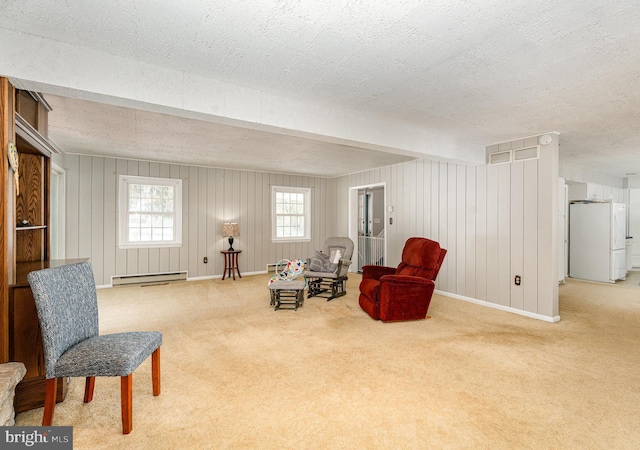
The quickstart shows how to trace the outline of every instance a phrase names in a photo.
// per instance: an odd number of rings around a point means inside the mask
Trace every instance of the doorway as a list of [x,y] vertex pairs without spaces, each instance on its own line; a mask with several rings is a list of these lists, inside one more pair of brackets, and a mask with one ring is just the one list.
[[627,235],[634,238],[630,239],[629,248],[630,246],[628,257],[629,258],[628,265],[635,269],[640,268],[640,189],[632,188],[629,191],[628,228]]
[[52,162],[51,167],[50,207],[50,260],[65,259],[65,170]]
[[[386,251],[385,228],[385,185],[381,184],[351,188],[351,211],[355,214],[350,214],[350,236],[356,246],[355,253],[357,257],[356,271],[361,272],[364,265],[384,265]],[[357,207],[353,208],[353,201]]]

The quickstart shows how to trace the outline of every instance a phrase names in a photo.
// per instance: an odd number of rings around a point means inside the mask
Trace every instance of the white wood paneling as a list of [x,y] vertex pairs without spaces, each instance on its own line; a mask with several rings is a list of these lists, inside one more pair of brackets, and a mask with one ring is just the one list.
[[477,267],[476,263],[477,245],[476,241],[477,235],[477,222],[478,218],[477,209],[477,180],[475,167],[465,167],[466,179],[466,195],[465,202],[466,210],[462,215],[465,219],[465,225],[464,229],[465,233],[465,253],[464,257],[465,267],[465,289],[463,295],[472,298],[476,298],[476,271]]
[[[92,162],[90,157],[82,156],[79,162],[79,186],[81,186],[78,199],[79,224],[78,231],[78,257],[85,257],[91,254],[92,244],[92,226],[90,218],[92,211]],[[89,220],[84,220],[82,216],[89,216]],[[99,195],[100,191],[95,193]]]
[[[104,226],[106,217],[104,203],[104,192],[105,174],[104,159],[89,159],[88,161],[91,165],[91,215],[90,227],[91,233],[91,249],[104,253]],[[104,273],[105,258],[99,258],[91,261],[95,273],[100,274]]]
[[[350,187],[381,182],[386,184],[387,206],[394,206],[393,225],[387,224],[387,265],[398,265],[405,240],[414,235],[423,235],[440,242],[449,252],[437,281],[437,289],[550,317],[557,316],[557,285],[553,269],[553,200],[557,175],[557,145],[556,141],[551,147],[541,148],[541,159],[521,162],[514,165],[465,167],[451,163],[432,161],[414,161],[332,179],[163,164],[66,154],[66,251],[67,257],[90,257],[94,265],[97,285],[109,284],[111,275],[187,270],[190,277],[222,275],[223,262],[220,253],[228,245],[219,232],[223,221],[239,221],[241,233],[233,247],[243,250],[240,260],[242,273],[266,270],[265,266],[281,258],[308,257],[331,235],[348,235],[348,192]],[[137,175],[141,173],[183,179],[183,244],[180,248],[136,250],[117,249],[117,179],[120,174]],[[311,243],[271,244],[270,195],[272,184],[312,188],[312,239]],[[512,277],[522,275],[522,287],[514,290]],[[512,144],[505,143],[493,147],[509,149]],[[208,256],[208,265],[203,263],[203,256]]]
[[[127,253],[133,250],[127,250],[119,249],[117,245],[118,239],[117,225],[113,230],[110,230],[115,236],[116,265],[112,272],[108,276],[127,274]],[[116,180],[110,195],[106,190],[107,186],[105,184],[105,195],[109,195],[113,197],[117,212],[117,200],[118,180],[119,174],[128,174],[128,165],[127,160],[118,159],[116,162],[116,172],[114,175]],[[101,284],[106,284],[110,283],[110,278],[105,278],[101,280],[96,279],[96,283]],[[93,258],[99,258],[100,254],[96,254]]]
[[[430,196],[431,200],[429,214],[430,212],[430,233],[429,237],[434,240],[438,240],[439,238],[439,198],[439,188],[440,184],[439,177],[439,162],[431,162],[431,184],[430,188],[431,192]],[[435,284],[439,289],[439,283]]]
[[79,157],[75,155],[68,155],[65,159],[66,194],[65,217],[66,234],[65,237],[65,254],[67,258],[79,258],[78,239],[79,234],[78,231],[80,226],[79,217],[79,173]]
[[425,227],[425,214],[420,214],[424,207],[424,201],[425,193],[429,192],[425,190],[424,173],[424,160],[419,160],[416,164],[416,180],[414,188],[416,192],[416,201],[414,207],[416,218],[416,225],[415,236],[426,236]]
[[[511,166],[510,218],[511,216],[510,231],[511,262],[509,275],[511,280],[515,280],[516,276],[520,277],[522,283],[522,275],[524,272],[524,173],[524,162],[515,162]],[[511,294],[510,305],[512,308],[523,309],[524,301],[524,289],[523,285],[518,286],[514,283],[511,287]]]
[[[439,166],[438,209],[435,216],[439,219],[438,227],[439,231],[437,240],[441,243],[442,246],[450,251],[448,239],[448,175],[447,164],[440,162]],[[448,276],[449,268],[449,253],[442,266],[439,274],[437,288],[447,291],[452,291],[448,284],[449,280]]]
[[523,309],[527,311],[537,311],[538,291],[538,176],[538,161],[526,161],[524,164],[524,174],[523,201],[524,205],[523,214],[523,232],[524,236],[523,257]]
[[103,222],[104,226],[102,247],[103,251],[103,267],[102,280],[110,280],[111,274],[115,273],[116,263],[117,235],[117,200],[115,196],[108,194],[117,191],[116,160],[109,158],[104,160],[103,196],[104,198],[103,211],[104,215]]
[[445,261],[448,270],[446,271],[448,289],[457,291],[456,282],[458,278],[457,273],[458,251],[457,232],[457,190],[458,186],[457,181],[457,166],[453,164],[447,164],[447,183],[445,189],[447,224],[447,247],[449,250],[448,257]]
[[[508,308],[558,320],[557,280],[552,276],[555,265],[554,231],[552,217],[556,214],[551,193],[555,192],[558,164],[557,159],[558,137],[554,142],[541,148],[541,159],[501,165],[462,166],[451,163],[428,161],[410,162],[339,178],[335,186],[346,192],[348,188],[372,181],[385,182],[388,205],[395,206],[394,225],[387,227],[387,244],[389,249],[386,265],[395,266],[400,262],[401,252],[407,238],[417,234],[436,240],[449,251],[436,283],[437,289],[468,298],[481,300]],[[493,149],[508,150],[537,143],[536,137],[493,145]],[[347,230],[347,208],[337,208],[339,229]],[[514,286],[515,275],[521,275],[521,286]]]
[[[337,180],[318,178],[156,163],[88,156],[66,155],[65,162],[67,188],[66,195],[66,254],[68,258],[85,257],[91,258],[97,285],[109,285],[112,275],[151,273],[186,270],[189,277],[221,276],[223,268],[223,260],[220,251],[227,248],[228,243],[221,235],[221,224],[225,221],[238,221],[241,235],[234,243],[234,248],[243,250],[239,260],[242,273],[264,271],[267,264],[275,262],[277,258],[306,258],[321,247],[323,241],[337,232],[336,218]],[[122,174],[181,178],[183,182],[183,245],[178,248],[120,250],[117,246],[117,225],[118,177]],[[271,243],[270,200],[272,184],[299,187],[310,187],[312,191],[312,241],[308,243]],[[208,263],[202,262],[206,255]]]
[[476,299],[487,301],[487,275],[489,271],[487,265],[487,174],[488,166],[484,165],[476,168],[476,232],[475,247],[476,259],[471,263],[475,264],[476,272],[475,283]]
[[537,222],[538,242],[538,303],[536,312],[544,316],[557,317],[559,313],[558,304],[557,259],[557,208],[558,198],[557,194],[558,172],[558,142],[556,136],[553,143],[541,149],[538,174],[538,218]]
[[498,250],[497,268],[498,288],[498,303],[505,306],[510,306],[511,300],[511,288],[512,284],[510,267],[512,263],[511,258],[511,209],[510,194],[511,196],[511,164],[498,165],[498,234],[497,238]]
[[456,248],[457,252],[456,259],[456,275],[455,279],[457,292],[465,293],[467,291],[466,286],[468,282],[466,272],[466,226],[467,222],[466,217],[467,212],[466,207],[466,187],[467,179],[465,166],[456,166],[457,173],[456,176],[457,183],[456,188],[456,217],[455,221],[456,227]]
[[498,224],[499,215],[498,202],[498,192],[499,166],[489,166],[487,172],[487,220],[486,231],[487,235],[486,250],[487,282],[486,280],[487,292],[487,301],[499,303],[498,278],[498,258],[499,254],[498,249],[498,239],[499,235]]

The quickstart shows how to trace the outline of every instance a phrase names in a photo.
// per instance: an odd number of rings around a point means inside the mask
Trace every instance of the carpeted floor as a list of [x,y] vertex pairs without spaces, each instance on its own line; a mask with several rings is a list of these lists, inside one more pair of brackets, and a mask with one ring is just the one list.
[[[640,449],[640,291],[636,287],[608,285],[570,280],[560,288],[560,323],[551,324],[437,295],[432,300],[429,320],[386,324],[370,319],[357,304],[359,275],[350,276],[347,296],[328,302],[318,298],[307,299],[299,311],[272,311],[266,286],[268,275],[255,275],[236,280],[185,282],[159,286],[99,290],[102,333],[156,328],[164,333],[162,352],[162,395],[152,397],[149,360],[134,373],[134,421],[131,435],[121,435],[119,378],[98,378],[93,403],[82,404],[83,380],[73,379],[67,399],[57,407],[53,425],[73,425],[75,449],[329,448],[360,449],[490,448],[495,449],[533,448]],[[39,425],[42,409],[18,414],[17,425]]]

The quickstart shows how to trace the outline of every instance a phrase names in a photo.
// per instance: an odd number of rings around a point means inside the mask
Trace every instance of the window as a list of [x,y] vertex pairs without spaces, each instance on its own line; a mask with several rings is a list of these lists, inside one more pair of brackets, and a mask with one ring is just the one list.
[[310,232],[310,200],[311,188],[282,187],[272,186],[272,241],[284,242],[299,241],[308,241],[311,239]]
[[181,210],[182,196],[182,180],[121,175],[119,181],[119,248],[139,248],[176,247],[182,245],[182,214]]

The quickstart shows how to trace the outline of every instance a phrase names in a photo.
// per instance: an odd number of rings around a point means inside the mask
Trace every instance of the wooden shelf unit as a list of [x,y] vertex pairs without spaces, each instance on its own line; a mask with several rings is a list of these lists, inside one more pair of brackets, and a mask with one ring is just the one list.
[[[51,153],[47,138],[48,114],[50,108],[39,94],[14,89],[6,79],[0,79],[0,83],[7,93],[0,101],[0,120],[8,126],[8,132],[0,133],[3,156],[10,141],[14,142],[18,150],[18,186],[14,184],[12,170],[0,171],[2,182],[7,188],[7,198],[0,199],[0,216],[4,215],[9,223],[13,223],[12,232],[0,246],[2,273],[6,270],[7,290],[0,298],[0,330],[3,342],[8,342],[7,347],[0,348],[0,362],[22,361],[27,369],[26,377],[17,385],[14,405],[17,413],[43,406],[45,397],[45,373],[41,333],[35,303],[26,276],[31,270],[67,263],[49,261],[50,234],[49,217]],[[57,400],[62,401],[66,395],[67,383],[63,382],[58,390]],[[36,225],[24,227],[16,226],[24,221]]]

